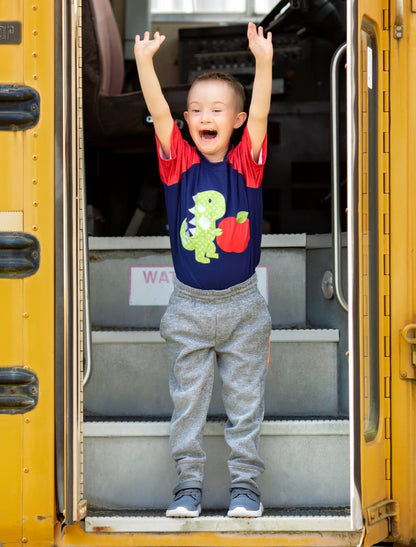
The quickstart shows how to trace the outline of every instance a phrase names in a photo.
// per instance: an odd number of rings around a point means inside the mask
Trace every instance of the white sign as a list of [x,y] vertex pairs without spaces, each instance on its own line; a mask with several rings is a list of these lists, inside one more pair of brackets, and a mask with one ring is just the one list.
[[[132,306],[166,306],[173,290],[173,285],[175,277],[174,268],[171,266],[130,266],[130,289],[129,304]],[[268,303],[268,266],[260,266],[256,268],[259,290]]]

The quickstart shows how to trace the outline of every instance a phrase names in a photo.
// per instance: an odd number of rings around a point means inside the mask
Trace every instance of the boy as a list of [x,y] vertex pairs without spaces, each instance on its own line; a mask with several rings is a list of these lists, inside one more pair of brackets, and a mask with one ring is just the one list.
[[[273,47],[271,33],[264,37],[262,28],[249,23],[247,32],[249,47],[255,58],[256,69],[248,118],[244,110],[244,89],[233,77],[220,73],[203,74],[191,85],[185,117],[195,148],[184,141],[172,117],[155,72],[152,58],[166,38],[157,32],[151,40],[147,31],[142,40],[136,35],[135,54],[142,91],[155,127],[160,172],[165,191],[172,253],[176,276],[173,293],[159,330],[167,343],[168,358],[171,364],[170,391],[174,406],[170,432],[170,447],[178,475],[178,484],[174,490],[174,500],[165,513],[173,517],[194,517],[200,514],[205,454],[202,448],[203,431],[211,397],[215,361],[222,380],[222,394],[227,416],[225,438],[231,450],[228,462],[231,481],[231,497],[228,516],[258,517],[263,511],[256,479],[265,468],[258,454],[258,443],[264,412],[264,384],[268,361],[271,320],[266,304],[258,290],[255,269],[259,262],[262,227],[262,202],[261,185],[266,154],[266,134],[271,95]],[[230,148],[230,137],[248,119],[241,142],[234,148]]]

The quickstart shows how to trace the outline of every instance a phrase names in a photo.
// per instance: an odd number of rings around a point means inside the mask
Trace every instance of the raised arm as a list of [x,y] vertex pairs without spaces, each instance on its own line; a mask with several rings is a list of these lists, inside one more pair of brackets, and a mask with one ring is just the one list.
[[255,73],[252,96],[248,116],[247,127],[251,142],[254,160],[258,161],[264,139],[267,129],[267,121],[270,108],[272,85],[272,67],[273,53],[272,34],[269,32],[264,38],[262,26],[257,29],[254,23],[248,23],[247,35],[249,42],[249,47],[255,58]]
[[147,107],[152,117],[156,133],[165,156],[169,158],[172,130],[174,121],[171,114],[169,106],[163,94],[160,83],[155,71],[153,60],[155,54],[165,40],[165,36],[155,33],[153,39],[149,39],[149,32],[145,32],[142,41],[138,35],[136,36],[134,50],[137,68],[142,91],[146,102]]

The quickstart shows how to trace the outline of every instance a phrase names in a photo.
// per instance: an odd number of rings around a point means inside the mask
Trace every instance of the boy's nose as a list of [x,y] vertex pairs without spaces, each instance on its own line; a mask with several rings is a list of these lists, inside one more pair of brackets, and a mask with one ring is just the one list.
[[202,121],[204,122],[211,121],[211,110],[209,109],[204,109],[202,112]]

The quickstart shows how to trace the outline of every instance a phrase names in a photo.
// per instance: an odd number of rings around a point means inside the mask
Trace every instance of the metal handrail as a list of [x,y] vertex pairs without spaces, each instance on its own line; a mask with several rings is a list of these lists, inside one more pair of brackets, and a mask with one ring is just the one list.
[[334,292],[339,303],[344,310],[348,313],[348,306],[342,290],[341,281],[342,276],[341,245],[340,199],[340,195],[339,188],[340,184],[339,165],[339,152],[338,91],[338,69],[340,60],[347,48],[346,42],[336,49],[331,62],[331,84],[330,88],[331,98],[331,171],[332,219],[332,237],[333,255],[334,277]]
[[[92,350],[91,327],[90,305],[89,282],[89,254],[88,231],[87,198],[85,171],[85,154],[83,154],[82,169],[83,173],[82,188],[82,220],[83,232],[82,236],[83,244],[83,263],[84,267],[83,276],[84,302],[84,365],[83,386],[84,388],[91,376],[92,370]],[[82,131],[82,143],[84,141]]]

